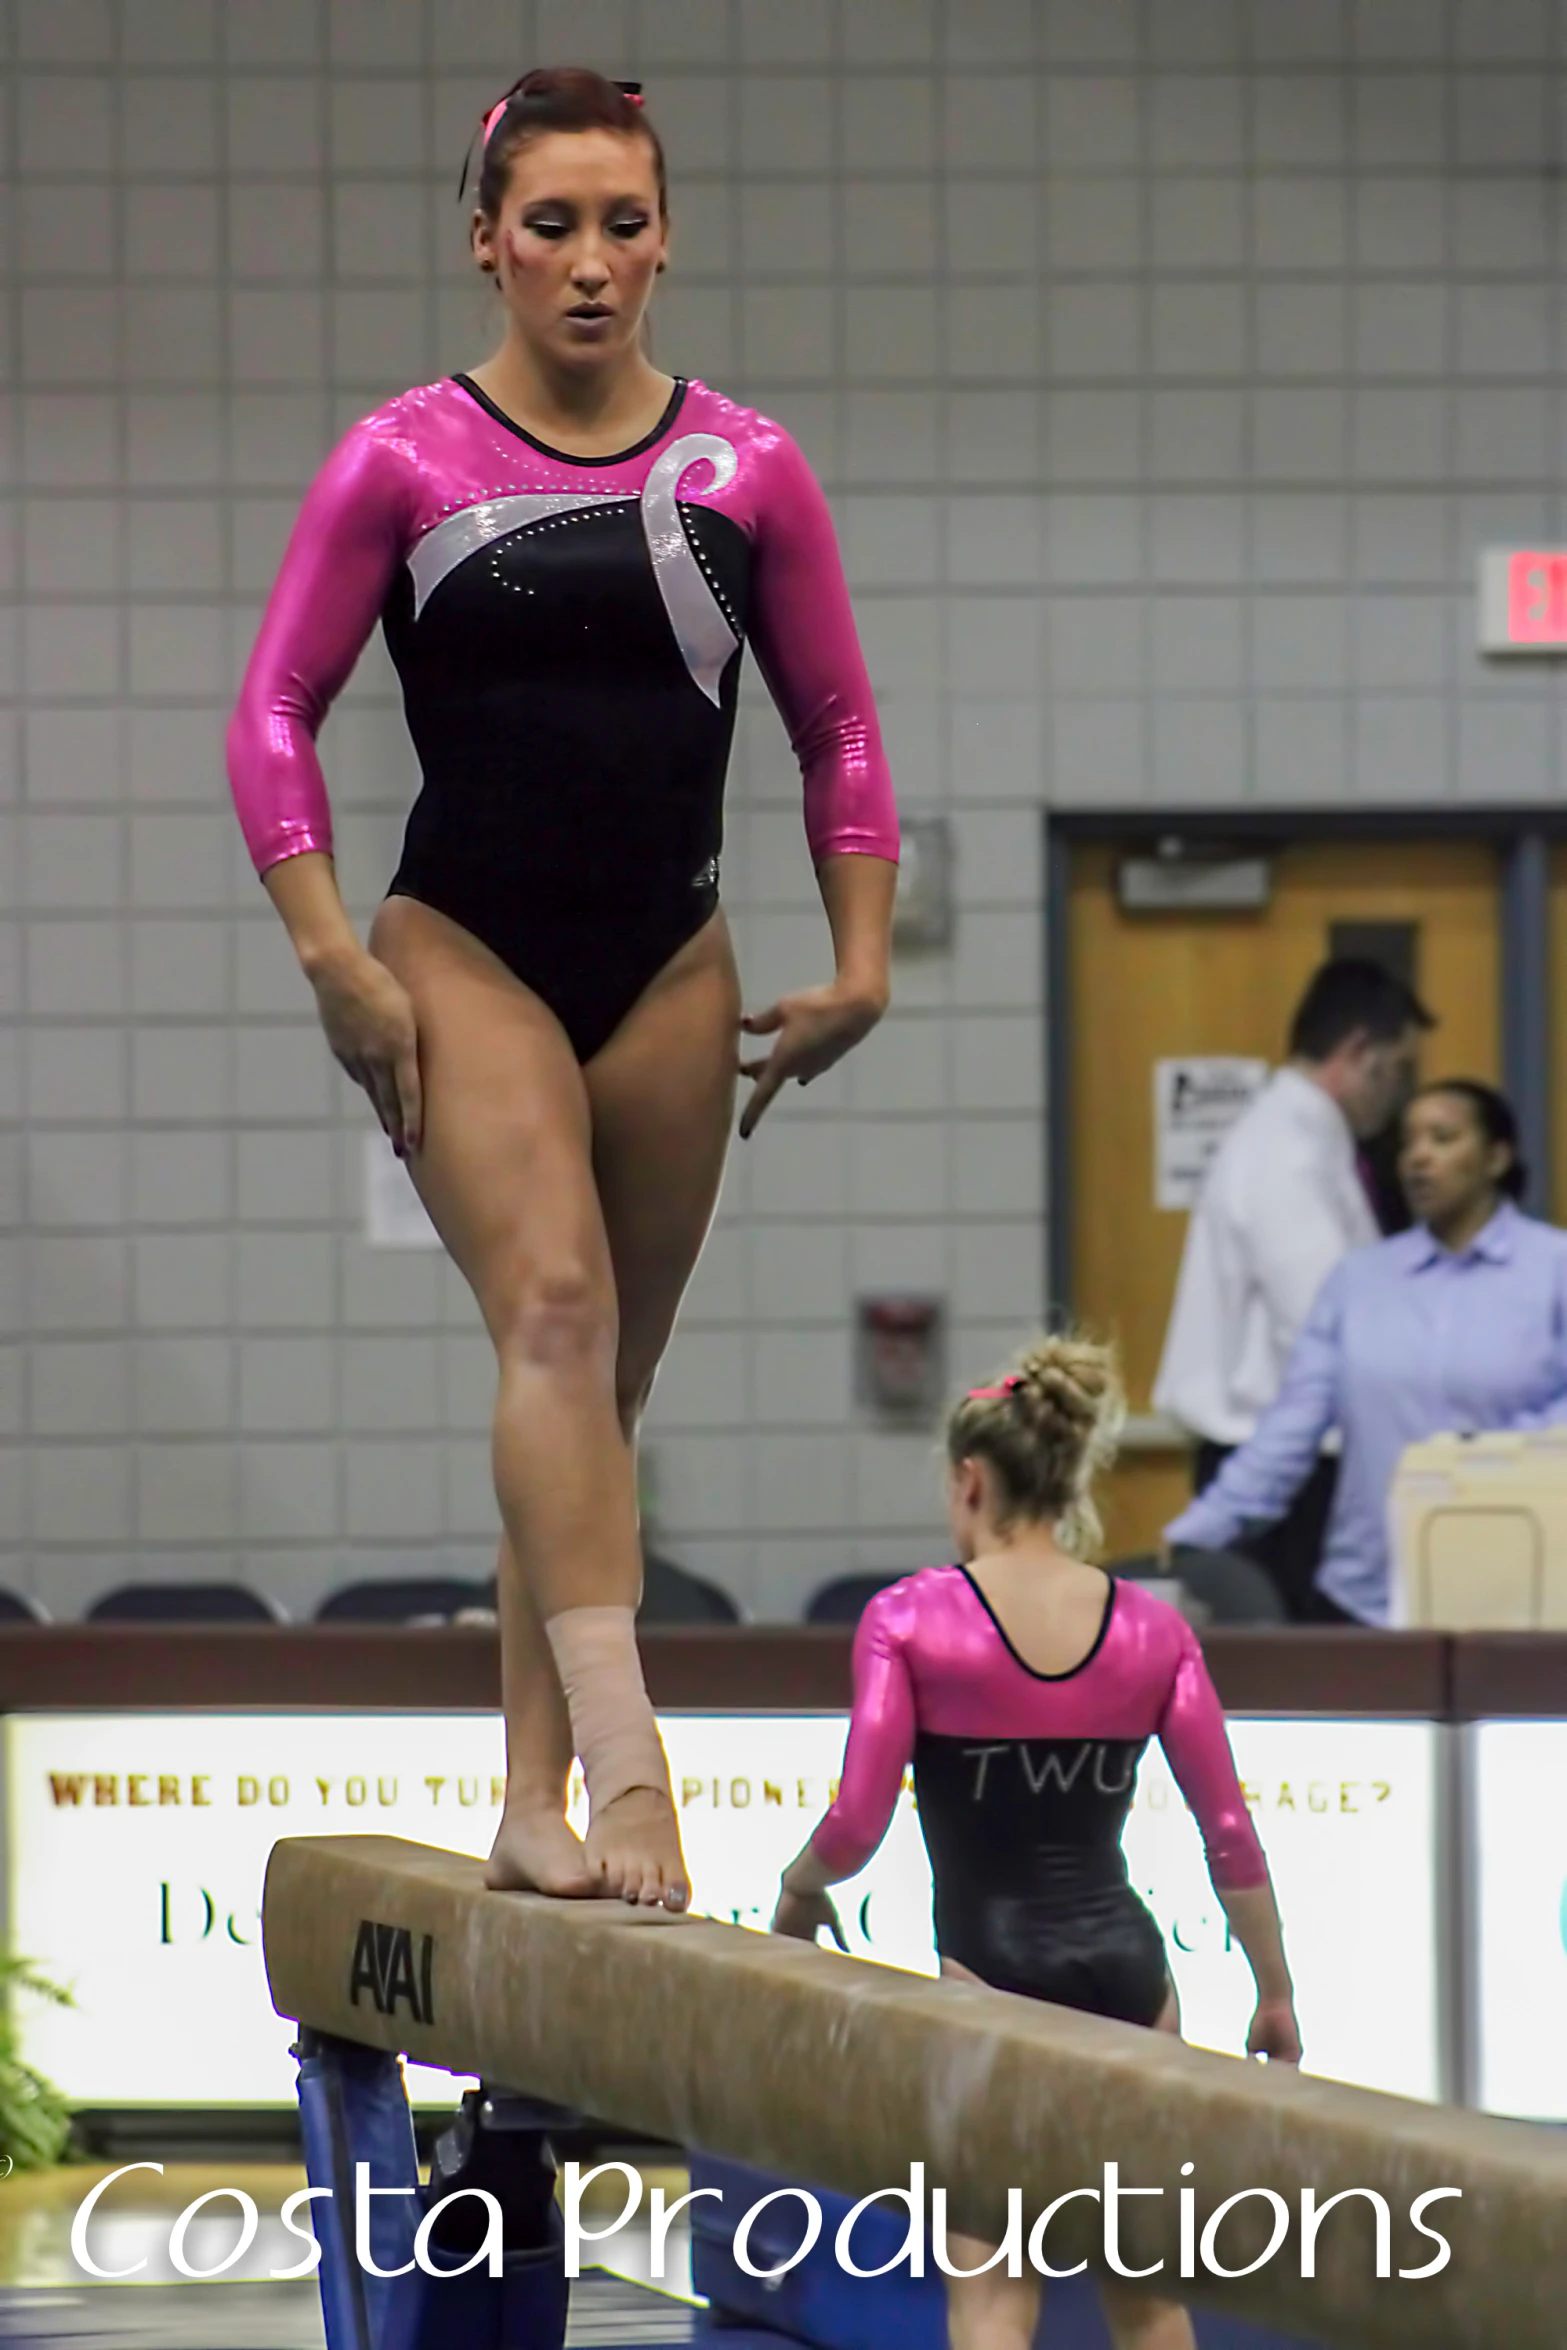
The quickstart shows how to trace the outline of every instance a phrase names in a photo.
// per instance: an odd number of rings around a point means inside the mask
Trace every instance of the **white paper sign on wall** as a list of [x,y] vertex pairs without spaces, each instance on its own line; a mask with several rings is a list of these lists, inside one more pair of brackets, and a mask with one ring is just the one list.
[[1209,1168],[1227,1134],[1266,1083],[1270,1068],[1265,1060],[1235,1056],[1201,1056],[1157,1060],[1154,1065],[1154,1191],[1157,1210],[1189,1211],[1195,1206]]
[[403,1163],[397,1159],[385,1135],[377,1130],[363,1138],[364,1237],[370,1246],[396,1249],[440,1248],[439,1237]]

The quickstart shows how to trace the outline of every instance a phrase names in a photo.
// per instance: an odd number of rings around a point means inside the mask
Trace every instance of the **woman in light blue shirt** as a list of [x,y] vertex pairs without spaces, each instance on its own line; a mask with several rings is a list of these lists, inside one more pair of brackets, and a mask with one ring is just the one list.
[[1523,1215],[1515,1203],[1525,1186],[1513,1113],[1501,1095],[1477,1081],[1454,1078],[1422,1088],[1405,1111],[1399,1176],[1417,1222],[1409,1231],[1345,1257],[1324,1283],[1291,1356],[1279,1396],[1213,1482],[1165,1531],[1170,1545],[1221,1548],[1282,1516],[1332,1428],[1340,1431],[1343,1458],[1316,1587],[1322,1618],[1384,1625],[1389,1607],[1388,1497],[1398,1462],[1407,1445],[1438,1433],[1530,1428],[1567,1421],[1567,1233]]

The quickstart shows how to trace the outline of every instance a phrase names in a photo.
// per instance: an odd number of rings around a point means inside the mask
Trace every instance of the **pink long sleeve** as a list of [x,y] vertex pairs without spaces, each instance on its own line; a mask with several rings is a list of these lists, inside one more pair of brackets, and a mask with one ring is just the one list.
[[396,446],[367,421],[350,430],[313,482],[297,520],[253,650],[227,738],[228,770],[236,811],[258,873],[295,854],[332,848],[331,816],[315,738],[375,625],[406,543],[404,475]]
[[879,1846],[893,1813],[913,1751],[916,1727],[915,1697],[900,1638],[907,1605],[899,1585],[875,1595],[862,1614],[853,1647],[853,1709],[838,1795],[811,1838],[812,1853],[837,1879],[857,1874]]
[[830,511],[823,490],[792,439],[773,427],[777,440],[769,453],[765,497],[756,525],[756,565],[750,633],[753,649],[802,768],[807,839],[814,860],[851,852],[898,861],[899,822],[870,683],[857,633]]
[[1182,1650],[1175,1677],[1159,1721],[1158,1734],[1173,1773],[1197,1821],[1203,1839],[1211,1881],[1219,1891],[1244,1889],[1268,1882],[1267,1865],[1237,1777],[1222,1709],[1194,1634],[1183,1625]]
[[862,1616],[853,1651],[854,1708],[838,1797],[811,1839],[815,1856],[837,1877],[861,1869],[886,1832],[919,1733],[947,1742],[1142,1742],[1156,1734],[1199,1825],[1213,1882],[1222,1891],[1266,1883],[1268,1870],[1235,1770],[1223,1714],[1196,1637],[1176,1612],[1133,1583],[1118,1583],[1097,1647],[1077,1671],[1056,1678],[1030,1672],[1011,1649],[975,1584],[956,1566],[927,1569],[877,1594]]

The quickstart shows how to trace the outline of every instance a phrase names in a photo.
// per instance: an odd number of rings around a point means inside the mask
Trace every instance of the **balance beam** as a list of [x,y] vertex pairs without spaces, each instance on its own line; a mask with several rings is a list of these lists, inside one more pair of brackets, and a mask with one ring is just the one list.
[[[394,1838],[283,1839],[272,1850],[262,1899],[265,1958],[276,2011],[319,2031],[544,2098],[654,2136],[854,2196],[907,2183],[911,2161],[948,2192],[950,2226],[999,2243],[1011,2188],[1021,2189],[1025,2229],[1058,2195],[1102,2185],[1104,2163],[1119,2163],[1122,2186],[1165,2190],[1121,2205],[1121,2257],[1129,2268],[1165,2261],[1163,2288],[1355,2350],[1560,2350],[1567,2333],[1567,2148],[1555,2133],[1359,2089],[1189,2048],[1173,2038],[952,1980],[940,1982],[699,1917],[485,1890],[478,1861]],[[1179,2189],[1193,2188],[1198,2229],[1226,2198],[1264,2187],[1285,2197],[1292,2224],[1269,2265],[1236,2283],[1180,2279]],[[1309,2186],[1320,2204],[1343,2189],[1375,2190],[1393,2212],[1391,2277],[1375,2277],[1370,2210],[1362,2197],[1328,2215],[1317,2238],[1315,2278],[1300,2277],[1300,2192]],[[1103,2271],[1100,2207],[1079,2198],[1053,2219],[1044,2251],[1058,2270],[1082,2258]],[[1225,2220],[1217,2257],[1234,2269],[1263,2252],[1274,2222],[1255,2196]],[[1401,2281],[1439,2249],[1407,2219],[1415,2198],[1436,2187],[1462,2190],[1429,2213],[1453,2254],[1435,2278]]]

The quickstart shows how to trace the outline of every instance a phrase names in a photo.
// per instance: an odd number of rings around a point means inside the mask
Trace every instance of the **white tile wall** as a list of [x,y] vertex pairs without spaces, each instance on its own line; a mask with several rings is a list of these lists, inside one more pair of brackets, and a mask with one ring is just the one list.
[[[736,1153],[721,1214],[651,1412],[648,1477],[661,1542],[764,1616],[787,1616],[829,1574],[919,1561],[939,1542],[929,1441],[863,1427],[852,1399],[847,1298],[856,1286],[930,1286],[951,1299],[955,1369],[979,1372],[1034,1316],[1043,1276],[1040,805],[1532,799],[1563,788],[1562,697],[1553,676],[1484,677],[1469,648],[1471,555],[1483,540],[1563,530],[1560,172],[1567,0],[0,0],[5,290],[0,335],[0,1574],[69,1614],[124,1574],[232,1569],[307,1610],[336,1579],[403,1562],[487,1571],[494,1528],[484,1435],[493,1377],[462,1286],[437,1259],[370,1253],[356,1233],[361,1107],[331,1066],[225,807],[223,719],[297,495],[337,427],[404,383],[474,359],[487,333],[451,189],[479,105],[540,55],[642,73],[672,155],[678,259],[658,330],[660,355],[784,416],[828,479],[905,804],[955,819],[961,920],[951,952],[900,964],[897,1010],[870,1046]],[[726,882],[753,1000],[820,971],[823,942],[781,730],[756,696],[740,726]],[[325,736],[349,893],[367,911],[384,883],[414,779],[385,655],[372,650]]]

